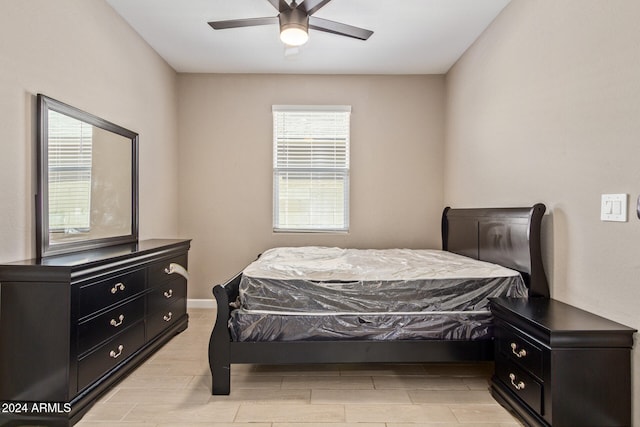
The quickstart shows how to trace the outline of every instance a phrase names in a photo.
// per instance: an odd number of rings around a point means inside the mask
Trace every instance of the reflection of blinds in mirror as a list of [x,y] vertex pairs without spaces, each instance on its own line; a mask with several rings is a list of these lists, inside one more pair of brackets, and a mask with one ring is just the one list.
[[49,111],[48,130],[49,218],[49,231],[84,231],[90,228],[91,184],[92,150],[92,126],[81,121],[53,111]]

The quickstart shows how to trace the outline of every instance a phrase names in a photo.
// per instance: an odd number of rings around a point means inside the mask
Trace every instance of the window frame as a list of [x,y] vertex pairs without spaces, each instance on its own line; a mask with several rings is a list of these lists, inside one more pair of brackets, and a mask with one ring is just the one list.
[[[350,149],[351,106],[347,105],[272,105],[273,123],[273,133],[272,137],[273,149],[273,225],[273,231],[277,233],[349,233],[349,225]],[[333,132],[340,132],[340,137],[336,137],[334,145],[343,156],[334,153],[334,158],[327,162],[326,158],[315,164],[313,159],[310,164],[304,167],[278,164],[284,159],[278,154],[278,149],[283,147],[281,142],[287,136],[278,133],[278,120],[281,113],[307,114],[338,113],[347,115],[342,120],[346,119],[346,126],[332,129]],[[335,195],[341,195],[339,203],[340,220],[331,222],[327,224],[312,221],[308,224],[293,224],[283,221],[280,211],[281,179],[294,179],[297,173],[301,180],[306,175],[310,181],[307,192],[320,191],[314,184],[322,183],[322,175],[327,176],[326,181],[341,182],[341,189],[333,189]],[[309,159],[313,158],[314,148],[313,141],[323,141],[322,135],[318,137],[311,136],[312,144],[306,154]],[[318,207],[330,207],[330,202],[325,205],[319,204],[310,204],[309,208]],[[291,149],[288,145],[284,150]],[[307,212],[310,218],[314,216]]]

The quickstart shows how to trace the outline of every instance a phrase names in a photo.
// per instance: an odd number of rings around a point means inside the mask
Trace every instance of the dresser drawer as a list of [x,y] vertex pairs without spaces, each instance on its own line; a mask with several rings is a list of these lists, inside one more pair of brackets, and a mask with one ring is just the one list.
[[510,329],[498,327],[496,331],[497,348],[499,352],[509,359],[518,364],[527,371],[541,380],[543,377],[543,351],[541,347],[536,345],[530,340]]
[[147,341],[151,340],[157,335],[175,323],[179,319],[186,314],[186,298],[182,298],[177,300],[176,300],[171,304],[167,306],[162,310],[147,315]]
[[144,302],[144,295],[140,296],[124,304],[117,306],[98,316],[81,322],[78,327],[78,353],[82,354],[99,344],[109,339],[140,320],[144,318],[145,305]]
[[498,379],[506,385],[506,388],[516,395],[529,406],[532,410],[541,415],[544,415],[542,406],[543,396],[543,386],[525,371],[521,369],[514,363],[500,355],[496,355],[495,369]]
[[137,351],[144,343],[144,322],[141,321],[131,326],[113,339],[102,345],[95,350],[79,360],[78,367],[78,390],[82,389],[96,380]]
[[187,270],[187,255],[185,254],[151,264],[148,268],[148,286],[153,287],[157,286],[166,281],[176,277],[183,277],[175,272],[171,273],[171,264],[176,264]]
[[90,315],[105,308],[121,302],[128,298],[144,291],[145,287],[145,270],[138,270],[133,272],[113,277],[102,281],[96,282],[81,286],[79,293],[79,308],[80,318]]
[[179,277],[163,283],[159,286],[153,289],[147,296],[147,313],[154,313],[165,310],[168,306],[173,304],[177,300],[186,298],[186,293],[187,283],[185,278]]

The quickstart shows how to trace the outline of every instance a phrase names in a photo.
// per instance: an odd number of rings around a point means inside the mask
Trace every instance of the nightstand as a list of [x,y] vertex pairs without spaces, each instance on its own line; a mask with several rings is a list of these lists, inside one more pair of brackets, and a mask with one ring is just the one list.
[[533,426],[631,426],[631,351],[633,344],[633,334],[636,330],[558,301],[545,298],[518,299],[514,298],[491,298],[491,309],[494,316],[495,340],[495,372],[492,379],[491,390],[494,397],[503,405],[513,410],[527,423]]

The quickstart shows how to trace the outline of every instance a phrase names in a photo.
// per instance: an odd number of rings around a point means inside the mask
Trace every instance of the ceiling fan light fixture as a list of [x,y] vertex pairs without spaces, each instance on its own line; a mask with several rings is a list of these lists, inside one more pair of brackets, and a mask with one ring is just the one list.
[[290,46],[300,46],[306,43],[309,39],[308,28],[308,16],[304,13],[296,8],[286,11],[279,14],[280,31],[280,38],[283,43]]
[[304,28],[300,28],[296,26],[291,25],[286,28],[282,28],[280,33],[280,37],[281,41],[287,45],[292,46],[300,46],[304,44],[308,41],[309,37],[308,32]]

